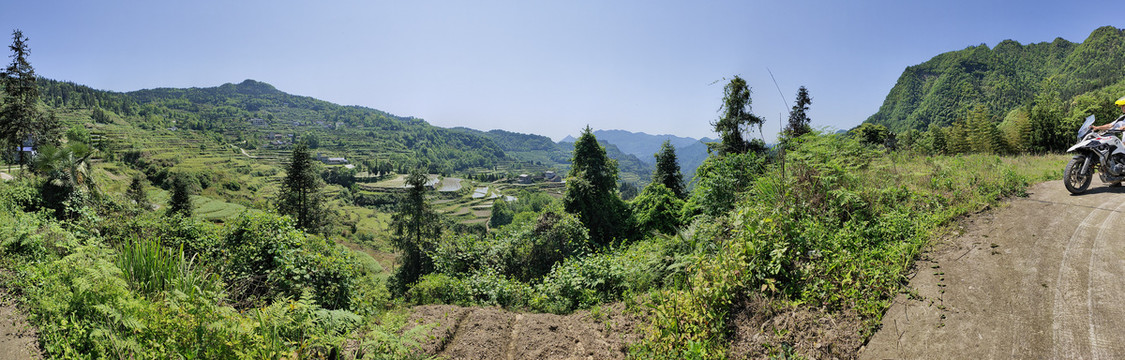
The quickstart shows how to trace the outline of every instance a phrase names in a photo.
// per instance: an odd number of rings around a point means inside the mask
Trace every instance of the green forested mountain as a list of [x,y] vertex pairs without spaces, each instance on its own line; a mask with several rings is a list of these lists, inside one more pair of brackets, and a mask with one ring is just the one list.
[[519,160],[538,163],[544,165],[569,164],[572,148],[563,147],[556,143],[548,137],[534,134],[525,134],[496,129],[485,132],[457,126],[454,130],[486,137],[494,141],[508,155]]
[[356,106],[342,106],[309,97],[287,94],[268,84],[252,80],[215,87],[182,89],[162,88],[120,93],[96,90],[73,83],[39,79],[45,103],[57,109],[96,109],[93,113],[103,121],[116,119],[147,130],[166,129],[173,131],[193,130],[213,134],[224,141],[249,149],[270,145],[273,138],[267,139],[265,134],[283,134],[287,140],[273,146],[283,151],[291,142],[288,135],[309,140],[314,149],[362,161],[369,161],[394,170],[422,165],[431,173],[463,172],[475,168],[486,168],[513,161],[488,137],[433,126],[420,119],[396,116],[379,110]]
[[1096,29],[1083,43],[1073,43],[1057,37],[1054,41],[1023,45],[1011,40],[1002,41],[991,49],[984,44],[941,54],[924,63],[906,68],[876,114],[872,115],[866,122],[886,126],[890,131],[901,132],[911,129],[924,130],[931,124],[946,126],[966,117],[967,113],[977,105],[983,105],[992,119],[1001,119],[1011,110],[1030,104],[1040,92],[1056,91],[1063,100],[1125,82],[1125,30],[1107,26]]

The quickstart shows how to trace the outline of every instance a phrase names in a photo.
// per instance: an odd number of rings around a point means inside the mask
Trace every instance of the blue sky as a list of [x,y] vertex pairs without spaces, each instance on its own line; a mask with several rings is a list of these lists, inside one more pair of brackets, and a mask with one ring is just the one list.
[[[0,27],[5,33],[19,27],[30,39],[31,61],[39,75],[119,92],[158,87],[208,87],[250,79],[268,82],[284,92],[423,118],[435,125],[508,130],[549,136],[557,140],[586,126],[695,137],[714,136],[709,122],[717,118],[724,82],[737,73],[752,85],[754,113],[766,118],[765,137],[771,141],[799,86],[807,86],[813,99],[810,114],[814,127],[852,128],[874,113],[905,67],[921,63],[940,53],[1010,39],[1026,44],[1051,41],[1057,37],[1080,43],[1098,26],[1125,27],[1125,10],[1119,2],[1099,1],[606,1],[60,1],[1,0]],[[775,75],[781,95],[766,70]]]

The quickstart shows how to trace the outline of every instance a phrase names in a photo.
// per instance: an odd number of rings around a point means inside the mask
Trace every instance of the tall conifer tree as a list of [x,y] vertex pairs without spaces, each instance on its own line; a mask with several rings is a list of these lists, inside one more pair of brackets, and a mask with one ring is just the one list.
[[291,216],[296,222],[296,226],[308,232],[315,233],[320,232],[324,222],[325,212],[322,202],[322,195],[319,191],[323,185],[320,178],[317,174],[306,144],[302,142],[294,146],[291,156],[291,160],[286,169],[287,173],[281,187],[279,207],[279,213]]
[[564,201],[565,211],[576,215],[587,228],[591,239],[595,244],[604,245],[616,239],[624,239],[631,230],[631,217],[627,206],[616,193],[617,169],[616,161],[607,157],[605,150],[597,141],[588,125],[575,143],[571,168],[567,182],[567,191]]
[[[49,134],[58,121],[52,116],[45,116],[38,109],[39,94],[34,69],[27,59],[30,53],[27,43],[28,39],[17,28],[12,35],[13,41],[9,48],[12,52],[12,63],[6,67],[2,74],[2,79],[5,95],[3,102],[0,106],[0,136],[9,149],[19,151],[25,140],[29,139],[41,141],[50,139],[37,139]],[[21,169],[27,162],[26,156],[19,156]]]
[[392,241],[394,245],[402,251],[401,259],[402,265],[398,270],[393,286],[397,293],[403,293],[409,285],[413,284],[422,276],[432,271],[432,261],[426,253],[431,249],[435,239],[441,235],[440,219],[437,213],[432,210],[425,197],[427,177],[420,169],[416,169],[406,178],[407,192],[399,204],[398,212],[393,216],[392,223],[394,234]]
[[805,86],[801,86],[798,91],[795,105],[793,106],[789,115],[789,121],[785,131],[787,137],[798,137],[812,131],[809,124],[811,120],[807,115],[811,101],[807,88]]
[[674,147],[667,139],[661,146],[661,150],[654,155],[656,159],[656,168],[653,175],[652,182],[662,184],[671,191],[678,199],[686,199],[686,193],[683,178]]
[[186,217],[192,216],[193,210],[193,206],[190,199],[190,191],[188,182],[181,176],[177,176],[173,179],[172,194],[166,215],[171,216],[180,215]]
[[126,191],[126,196],[137,204],[137,206],[143,209],[149,209],[150,206],[145,191],[145,178],[143,174],[138,174],[133,177],[129,186]]

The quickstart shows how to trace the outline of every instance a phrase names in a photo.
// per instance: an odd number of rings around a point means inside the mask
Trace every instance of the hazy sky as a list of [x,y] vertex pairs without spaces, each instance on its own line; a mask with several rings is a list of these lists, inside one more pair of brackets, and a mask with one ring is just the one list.
[[[30,39],[31,61],[39,75],[119,92],[159,87],[208,87],[250,79],[268,82],[283,91],[346,105],[359,105],[424,119],[435,125],[507,130],[546,135],[557,140],[586,126],[697,137],[714,136],[709,122],[717,118],[725,80],[738,74],[752,85],[754,113],[766,118],[765,136],[772,140],[800,85],[807,86],[813,99],[810,113],[813,127],[852,128],[874,113],[905,67],[926,61],[939,53],[1012,39],[1024,44],[1051,41],[1057,37],[1080,43],[1098,26],[1125,27],[1125,9],[1116,1],[662,1],[113,1],[0,0],[0,31],[20,28]],[[775,75],[781,95],[766,69]]]

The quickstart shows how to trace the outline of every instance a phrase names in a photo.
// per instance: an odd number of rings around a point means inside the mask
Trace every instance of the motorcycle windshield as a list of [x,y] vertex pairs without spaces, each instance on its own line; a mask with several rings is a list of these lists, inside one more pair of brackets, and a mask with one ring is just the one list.
[[1086,118],[1084,123],[1082,124],[1078,130],[1078,136],[1077,134],[1078,141],[1085,137],[1086,134],[1090,131],[1090,127],[1095,121],[1095,115],[1091,115]]

